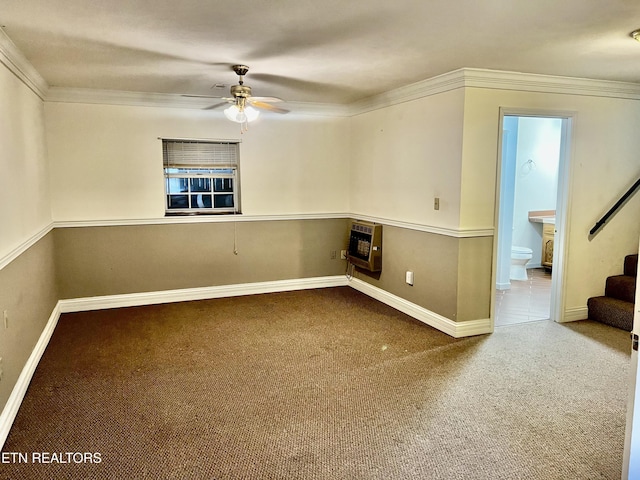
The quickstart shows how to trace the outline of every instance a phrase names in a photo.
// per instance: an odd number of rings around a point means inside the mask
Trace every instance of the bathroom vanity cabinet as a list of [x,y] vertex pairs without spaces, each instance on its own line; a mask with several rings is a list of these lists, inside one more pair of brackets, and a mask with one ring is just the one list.
[[538,224],[542,224],[542,243],[541,266],[550,269],[552,268],[553,258],[553,253],[555,230],[555,210],[546,210],[542,211],[529,211],[529,221]]
[[555,229],[555,225],[546,223],[543,224],[542,245],[541,265],[547,268],[552,268],[553,256],[553,252]]

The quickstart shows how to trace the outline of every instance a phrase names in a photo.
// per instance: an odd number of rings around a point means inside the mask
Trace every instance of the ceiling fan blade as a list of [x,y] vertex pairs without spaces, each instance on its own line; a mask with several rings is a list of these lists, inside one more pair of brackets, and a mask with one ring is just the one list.
[[195,98],[211,98],[213,99],[224,98],[219,96],[203,95],[187,94],[183,94],[180,96],[184,97]]
[[252,96],[251,99],[252,101],[265,102],[272,103],[283,102],[284,100],[280,98],[276,97],[268,97],[256,96]]
[[289,112],[290,111],[282,108],[276,107],[268,103],[263,102],[259,101],[255,101],[253,97],[247,100],[251,105],[257,108],[272,111],[276,113],[280,113],[284,114]]
[[197,98],[214,99],[218,99],[224,102],[234,103],[235,99],[230,97],[226,97],[207,95],[184,94],[183,94],[181,94],[182,97],[191,98]]
[[232,101],[234,100],[228,99],[224,101],[210,106],[205,107],[204,110],[209,110],[217,108],[221,106],[231,104],[236,102]]

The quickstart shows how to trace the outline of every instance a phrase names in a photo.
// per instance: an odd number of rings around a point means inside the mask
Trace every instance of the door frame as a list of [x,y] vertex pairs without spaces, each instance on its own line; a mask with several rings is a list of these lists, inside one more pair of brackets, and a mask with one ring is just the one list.
[[565,318],[565,311],[566,257],[569,232],[569,225],[572,178],[571,160],[573,151],[573,133],[575,126],[577,113],[573,111],[565,111],[511,107],[499,107],[499,124],[497,150],[497,165],[496,180],[493,258],[492,268],[491,323],[493,331],[495,323],[495,292],[499,233],[498,229],[501,205],[501,175],[503,168],[503,129],[505,116],[552,118],[562,119],[558,172],[558,178],[553,263],[554,272],[551,283],[551,294],[550,319],[557,322],[564,322],[574,320]]
[[634,309],[633,325],[631,333],[631,348],[629,390],[627,404],[627,410],[623,458],[622,479],[627,480],[637,478],[640,474],[640,376],[638,346],[637,342],[640,340],[640,281],[636,285],[636,293]]

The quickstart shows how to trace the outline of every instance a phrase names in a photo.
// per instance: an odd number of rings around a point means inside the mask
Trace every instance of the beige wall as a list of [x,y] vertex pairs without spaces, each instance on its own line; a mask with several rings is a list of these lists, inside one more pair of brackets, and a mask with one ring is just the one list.
[[[241,221],[236,223],[229,222],[98,227],[60,228],[55,230],[57,276],[61,298],[75,298],[225,285],[339,275],[346,272],[346,262],[340,259],[340,251],[346,243],[347,219],[322,220]],[[338,259],[331,259],[331,251],[336,251]]]
[[[272,118],[250,126],[250,132],[240,137],[237,126],[208,111],[80,104],[47,103],[46,108],[47,134],[52,170],[53,211],[56,221],[93,221],[160,218],[164,217],[160,137],[195,138],[229,138],[241,140],[241,190],[243,215],[330,214],[352,212],[456,231],[459,223],[464,92],[460,89],[415,100],[410,110],[399,104],[348,119],[296,115]],[[64,298],[193,287],[344,273],[342,262],[326,264],[329,238],[325,237],[319,258],[309,250],[294,255],[312,238],[319,238],[310,221],[237,222],[238,241],[247,243],[248,251],[238,256],[230,255],[228,240],[233,224],[223,223],[57,229],[56,233],[60,286]],[[459,318],[458,306],[460,239],[400,228],[386,231],[391,239],[385,245],[385,273],[377,285],[455,321]],[[341,240],[333,249],[345,249],[346,222],[325,220],[317,224]],[[488,297],[474,293],[479,308],[464,312],[464,319],[488,318]],[[409,260],[421,281],[411,290],[405,291],[403,259]],[[406,257],[404,241],[415,242],[417,250],[429,252],[418,260]],[[177,252],[174,246],[189,243],[189,252]],[[433,210],[433,197],[441,198],[441,210]],[[212,240],[201,244],[194,240],[201,236]],[[344,230],[328,228],[324,225],[342,225]],[[162,275],[167,262],[171,275]],[[442,247],[449,253],[442,257]]]
[[349,150],[348,119],[299,115],[268,116],[251,125],[248,133],[241,135],[237,124],[231,123],[218,112],[193,109],[99,105],[48,102],[45,107],[46,129],[51,171],[52,209],[55,221],[82,221],[163,218],[164,214],[164,191],[161,142],[157,137],[240,140],[241,208],[245,215],[327,213],[342,213],[348,211]]
[[48,179],[49,173],[46,156],[42,100],[0,63],[0,104],[3,110],[0,119],[0,259],[51,223],[50,197]]
[[[636,216],[640,197],[634,198],[600,235],[589,241],[585,232],[634,176],[638,143],[632,128],[639,123],[637,101],[620,99],[471,88],[453,90],[355,116],[351,119],[305,116],[276,118],[252,126],[250,134],[240,137],[236,126],[198,110],[50,103],[46,105],[47,140],[50,154],[52,203],[55,221],[88,221],[162,218],[163,198],[159,137],[241,138],[243,212],[250,215],[333,213],[345,212],[415,224],[418,236],[438,235],[427,231],[442,228],[459,233],[448,240],[459,248],[444,269],[446,282],[452,282],[455,299],[430,301],[423,298],[417,304],[455,320],[484,317],[490,292],[486,285],[490,272],[487,261],[486,237],[466,238],[469,250],[461,250],[466,230],[494,228],[499,108],[503,107],[575,112],[576,119],[573,140],[565,308],[584,308],[587,297],[600,294],[604,277],[619,270],[623,254],[634,252],[634,240],[638,235]],[[380,285],[410,300],[417,294],[404,290],[404,271],[412,266],[380,279]],[[386,244],[385,259],[402,257],[402,242]],[[461,301],[463,291],[471,291],[478,305],[477,312],[462,311],[469,305]],[[441,210],[433,210],[434,196],[441,197]],[[594,268],[583,261],[587,256],[598,259]],[[468,251],[483,252],[478,257]]]
[[[0,383],[0,406],[5,404],[20,374],[59,298],[56,288],[53,255],[53,239],[51,233],[38,240],[51,226],[50,200],[45,142],[42,100],[15,75],[0,62],[0,103],[2,110],[0,117],[0,338],[0,352],[3,374]],[[9,320],[5,326],[3,319],[5,311]]]
[[[640,227],[640,196],[635,196],[598,236],[588,240],[587,230],[640,174],[638,166],[640,111],[636,100],[474,88],[459,88],[347,118],[297,115],[266,117],[242,137],[236,126],[205,110],[52,103],[45,104],[4,67],[0,68],[0,95],[6,108],[0,127],[0,166],[6,174],[0,177],[1,258],[6,259],[0,273],[0,309],[9,311],[9,328],[0,332],[6,366],[0,394],[6,396],[58,298],[69,298],[343,274],[345,262],[330,259],[330,252],[346,247],[346,213],[379,219],[384,225],[382,274],[356,273],[362,280],[457,322],[489,317],[491,293],[492,246],[495,211],[499,107],[573,112],[575,118],[572,146],[568,220],[565,309],[584,308],[588,297],[602,293],[605,276],[620,272],[623,255],[636,251]],[[241,139],[242,208],[249,221],[196,223],[150,224],[136,220],[163,219],[163,186],[159,137]],[[105,220],[130,221],[131,225],[57,228],[11,262],[11,254],[47,228],[52,221],[99,223]],[[259,216],[284,215],[302,218],[316,214],[325,219],[260,220]],[[415,272],[414,287],[403,283],[406,270]],[[433,210],[433,197],[440,197],[440,210]],[[466,235],[473,229],[485,230],[479,237]],[[239,255],[232,253],[235,233]]]
[[[581,312],[586,315],[586,302],[589,297],[603,294],[606,276],[621,273],[623,255],[637,252],[637,239],[640,234],[640,195],[635,195],[595,238],[589,239],[588,231],[598,219],[640,175],[640,137],[636,133],[640,123],[640,100],[597,96],[543,93],[489,88],[465,88],[437,94],[356,116],[352,119],[353,149],[351,204],[353,214],[416,224],[419,230],[434,231],[443,227],[464,242],[450,238],[449,243],[458,245],[457,259],[448,261],[446,267],[438,272],[457,297],[444,306],[423,296],[417,303],[453,320],[483,318],[492,295],[490,283],[493,261],[490,245],[494,236],[467,237],[467,232],[476,230],[491,231],[496,227],[496,197],[500,108],[518,109],[542,113],[561,112],[574,117],[570,154],[570,182],[568,198],[563,319],[566,312]],[[420,296],[404,285],[404,267],[390,274],[386,270],[376,284],[410,300]],[[388,260],[401,256],[388,241],[383,250]],[[441,197],[441,210],[433,211],[434,196]],[[477,311],[469,311],[469,297],[478,305]],[[414,233],[422,238],[430,235]]]
[[462,194],[461,227],[470,227],[493,224],[496,206],[497,152],[500,108],[528,109],[534,112],[563,112],[574,116],[570,155],[570,174],[568,214],[564,295],[564,311],[585,310],[588,297],[604,294],[604,280],[610,275],[622,273],[622,263],[625,255],[637,252],[637,244],[640,233],[640,194],[635,195],[595,238],[590,239],[588,233],[593,225],[640,176],[640,137],[637,133],[640,126],[640,101],[616,98],[607,98],[582,95],[552,94],[492,89],[468,88],[465,97],[464,143],[462,167]]
[[[157,137],[198,138],[233,138],[241,140],[241,184],[242,208],[244,215],[329,214],[352,212],[456,230],[459,222],[460,174],[464,91],[456,90],[416,100],[414,109],[396,105],[349,119],[303,116],[274,117],[252,126],[247,134],[240,136],[236,126],[207,111],[79,104],[48,103],[46,107],[47,135],[52,169],[53,213],[57,221],[88,221],[160,218],[164,217],[160,142]],[[66,298],[182,288],[344,273],[345,267],[340,261],[327,264],[329,237],[324,237],[319,257],[305,246],[310,240],[319,238],[310,221],[238,222],[239,243],[246,242],[249,250],[237,256],[230,254],[229,238],[233,224],[223,223],[57,229],[57,260],[62,296]],[[446,317],[457,320],[458,263],[460,239],[404,229],[388,229],[385,250],[385,270],[379,286]],[[340,240],[333,249],[345,249],[346,222],[324,220],[317,224]],[[420,280],[413,290],[405,291],[403,258],[410,261]],[[405,256],[404,237],[415,243],[418,250],[430,252],[417,262]],[[487,298],[479,298],[478,309],[464,314],[465,319],[488,318]],[[189,252],[177,252],[174,246],[189,243]],[[433,210],[434,196],[441,197],[441,210]],[[212,239],[202,244],[194,240],[199,237]]]
[[[378,275],[356,272],[358,278],[454,321],[488,318],[490,309],[493,235],[486,233],[494,229],[500,107],[574,112],[568,217],[565,309],[584,308],[587,297],[602,294],[606,276],[620,272],[623,255],[636,251],[640,229],[640,195],[635,196],[598,236],[588,240],[588,229],[639,175],[640,111],[638,100],[480,88],[458,88],[347,118],[309,115],[265,116],[244,135],[217,112],[188,109],[44,102],[4,65],[0,65],[0,100],[4,109],[0,121],[0,313],[8,311],[8,329],[0,323],[0,346],[4,375],[0,387],[0,405],[6,402],[58,299],[344,274],[345,261],[330,259],[331,251],[346,248],[347,213],[385,220],[383,239],[383,271]],[[135,221],[164,218],[164,197],[160,138],[240,139],[242,212],[255,218],[239,222],[152,224]],[[96,225],[109,219],[132,225],[58,228],[42,237],[54,222],[85,222]],[[316,214],[324,220],[259,220],[260,216],[282,215],[303,218]],[[413,287],[403,283],[407,269],[416,274]],[[478,237],[466,235],[473,229],[486,230]],[[440,210],[433,210],[433,197],[440,197]]]
[[[485,319],[490,317],[492,236],[465,238],[461,223],[463,141],[465,130],[465,90],[459,88],[355,116],[352,120],[351,206],[353,214],[389,220],[411,224],[411,228],[384,225],[383,270],[379,276],[358,272],[358,278],[454,321]],[[486,222],[478,222],[471,227],[492,230],[493,218]],[[405,271],[414,271],[414,286],[405,284]],[[440,209],[434,210],[434,197],[439,197]]]
[[[354,116],[351,120],[352,142],[352,153],[350,195],[351,212],[355,215],[365,215],[435,227],[457,229],[460,221],[460,184],[463,132],[464,92],[462,88]],[[433,210],[434,197],[440,197],[440,210]]]

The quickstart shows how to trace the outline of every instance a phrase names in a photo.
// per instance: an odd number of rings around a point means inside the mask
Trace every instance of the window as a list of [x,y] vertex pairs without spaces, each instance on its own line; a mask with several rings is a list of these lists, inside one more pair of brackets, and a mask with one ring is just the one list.
[[239,213],[238,160],[238,142],[217,142],[163,139],[163,159],[165,182],[166,214],[227,213]]

